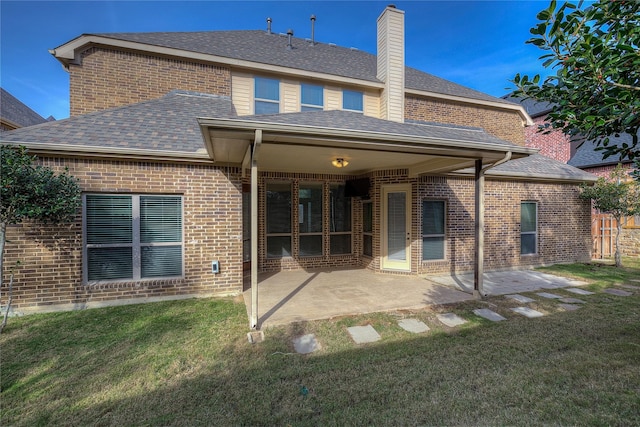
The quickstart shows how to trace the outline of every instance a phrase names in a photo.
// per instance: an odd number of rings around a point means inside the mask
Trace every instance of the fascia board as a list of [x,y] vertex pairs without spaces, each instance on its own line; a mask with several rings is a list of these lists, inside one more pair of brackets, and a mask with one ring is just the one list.
[[283,75],[301,77],[349,84],[377,89],[383,89],[385,85],[381,82],[357,79],[322,73],[296,69],[280,66],[255,62],[184,50],[115,39],[92,35],[85,35],[73,40],[68,43],[50,51],[65,67],[72,61],[76,59],[76,55],[82,50],[95,45],[105,46],[152,53],[156,54],[190,59],[227,65],[234,68],[258,71],[262,73],[266,72]]
[[261,129],[265,132],[271,132],[285,134],[303,134],[326,137],[368,141],[372,142],[376,141],[384,143],[392,141],[396,146],[398,142],[409,144],[414,148],[423,147],[427,144],[437,147],[451,150],[452,148],[479,151],[504,153],[510,151],[515,154],[528,155],[538,153],[537,149],[514,145],[510,146],[452,139],[439,139],[420,136],[364,131],[359,131],[347,129],[340,129],[303,125],[296,125],[234,119],[216,119],[198,118],[199,126],[219,128],[230,128],[240,130]]
[[178,162],[185,162],[189,163],[196,162],[213,163],[208,153],[194,153],[173,151],[151,150],[116,147],[103,147],[76,145],[68,145],[45,143],[18,141],[0,141],[0,144],[17,145],[24,146],[30,151],[35,153],[81,157],[120,158],[124,159],[153,160],[160,160]]
[[510,104],[492,101],[481,100],[470,98],[427,91],[407,88],[404,93],[408,94],[415,95],[448,100],[453,101],[470,104],[473,104],[501,109],[512,110],[518,112],[521,116],[526,126],[531,126],[535,124],[532,119],[523,106],[516,104]]

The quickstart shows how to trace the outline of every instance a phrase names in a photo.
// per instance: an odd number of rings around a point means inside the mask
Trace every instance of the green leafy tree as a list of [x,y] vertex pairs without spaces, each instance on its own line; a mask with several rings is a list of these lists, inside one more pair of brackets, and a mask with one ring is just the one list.
[[618,165],[607,180],[601,177],[593,186],[583,185],[581,188],[580,198],[592,200],[593,207],[604,213],[611,214],[617,223],[617,229],[615,241],[615,254],[614,256],[616,267],[622,267],[620,244],[620,237],[622,224],[622,220],[626,217],[632,216],[640,213],[640,183],[630,180],[621,165]]
[[[0,289],[3,285],[3,269],[7,227],[27,221],[60,224],[74,221],[80,206],[80,190],[77,180],[66,172],[57,175],[49,168],[35,164],[35,157],[28,154],[25,147],[6,146],[0,146]],[[7,313],[9,310],[9,303],[7,303]]]
[[[610,155],[620,154],[622,160],[629,159],[636,162],[635,178],[640,180],[640,146],[638,142],[638,131],[640,127],[640,0],[603,0],[592,3],[583,8],[583,4],[565,3],[558,7],[556,1],[552,0],[548,8],[538,13],[537,18],[539,23],[529,30],[534,36],[525,43],[533,44],[546,52],[540,57],[543,66],[556,72],[541,80],[540,75],[532,77],[518,74],[512,79],[517,88],[514,95],[552,103],[554,106],[547,119],[546,130],[561,129],[566,135],[583,137],[595,141],[605,160]],[[618,146],[609,143],[609,137],[627,133],[632,136],[632,143]]]

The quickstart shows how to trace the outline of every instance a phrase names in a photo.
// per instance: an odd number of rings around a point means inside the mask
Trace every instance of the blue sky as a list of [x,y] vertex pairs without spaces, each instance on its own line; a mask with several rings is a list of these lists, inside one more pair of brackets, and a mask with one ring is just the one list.
[[511,85],[509,81],[516,73],[533,74],[543,72],[538,58],[542,53],[539,49],[525,44],[538,12],[548,6],[548,1],[401,1],[150,1],[10,1],[0,0],[0,85],[44,117],[67,118],[69,113],[68,95],[69,77],[60,64],[48,51],[84,33],[166,31],[195,31],[241,29],[266,29],[266,17],[272,17],[272,31],[283,33],[292,28],[296,37],[310,37],[310,15],[316,14],[315,37],[317,41],[355,48],[376,54],[376,19],[387,4],[393,3],[405,13],[405,58],[408,65],[495,96],[503,96]]

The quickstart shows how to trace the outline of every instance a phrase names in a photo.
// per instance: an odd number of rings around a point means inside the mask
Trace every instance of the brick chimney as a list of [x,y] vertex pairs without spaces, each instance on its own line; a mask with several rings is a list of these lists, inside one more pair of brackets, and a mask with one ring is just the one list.
[[404,34],[404,11],[399,10],[393,5],[388,5],[377,20],[377,78],[386,84],[382,92],[380,105],[381,113],[381,118],[398,122],[404,122],[404,89],[405,83]]

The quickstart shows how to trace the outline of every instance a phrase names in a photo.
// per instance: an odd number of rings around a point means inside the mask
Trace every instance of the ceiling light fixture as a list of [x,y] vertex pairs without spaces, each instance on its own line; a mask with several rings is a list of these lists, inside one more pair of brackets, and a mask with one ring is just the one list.
[[334,167],[341,168],[346,167],[349,163],[348,161],[343,158],[336,158],[331,162]]

